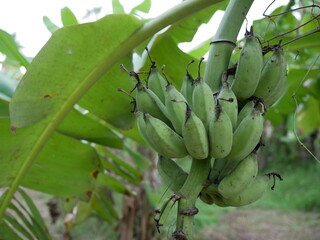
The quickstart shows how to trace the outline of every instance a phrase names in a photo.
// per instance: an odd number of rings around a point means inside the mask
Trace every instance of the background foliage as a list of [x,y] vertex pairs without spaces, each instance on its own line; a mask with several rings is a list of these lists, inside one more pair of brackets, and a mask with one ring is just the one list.
[[[192,59],[196,61],[209,51],[208,39],[189,52],[182,51],[178,44],[191,41],[201,25],[208,22],[217,10],[224,10],[228,1],[222,1],[170,26],[133,49],[104,74],[93,72],[97,67],[105,64],[113,50],[117,48],[149,19],[141,19],[140,13],[150,11],[151,1],[146,0],[126,14],[119,1],[113,1],[113,11],[118,15],[108,15],[93,23],[79,24],[76,16],[67,8],[61,9],[62,29],[45,16],[44,23],[53,36],[34,58],[24,57],[15,38],[3,30],[0,31],[0,52],[5,56],[0,74],[0,187],[4,188],[16,183],[19,194],[13,195],[1,223],[0,236],[6,239],[18,239],[22,236],[28,239],[51,239],[40,214],[21,186],[47,194],[45,198],[54,197],[54,206],[50,208],[52,218],[56,209],[59,215],[65,217],[66,232],[81,239],[86,234],[77,232],[82,222],[96,221],[110,223],[97,230],[116,238],[120,233],[114,230],[114,226],[128,231],[122,239],[129,239],[133,236],[143,239],[155,235],[151,220],[152,211],[159,202],[165,189],[153,187],[159,183],[154,171],[154,154],[145,144],[138,134],[131,111],[130,98],[116,89],[121,88],[129,92],[134,88],[134,81],[118,67],[121,62],[129,69],[147,71],[150,64],[143,47],[148,46],[158,67],[165,63],[166,76],[179,88],[185,73],[185,67]],[[320,181],[317,172],[319,168],[302,147],[297,142],[295,133],[315,155],[319,157],[319,141],[318,130],[320,122],[319,36],[319,32],[284,46],[289,69],[287,90],[282,99],[267,112],[265,147],[260,153],[265,168],[260,171],[280,169],[286,181],[278,186],[276,190],[253,206],[261,208],[275,208],[288,211],[298,210],[319,211],[319,192],[315,190]],[[262,42],[293,29],[310,20],[305,26],[264,44],[286,43],[298,37],[319,29],[319,7],[312,7],[254,21],[255,32],[260,34]],[[197,221],[198,226],[214,225],[226,210],[199,205],[203,214]],[[292,2],[277,9],[272,14],[281,13],[300,6],[308,6],[309,1]],[[197,63],[190,66],[190,72],[195,76]],[[146,217],[145,223],[139,222],[137,216]],[[56,129],[52,135],[46,135],[49,129]],[[142,204],[149,207],[141,214]],[[1,196],[2,206],[4,202],[7,192]],[[234,53],[234,59],[240,51],[237,47]],[[20,71],[21,67],[27,69],[25,75]],[[99,78],[94,85],[90,78]],[[128,206],[133,206],[133,212],[128,212]],[[127,29],[115,33],[113,29]],[[71,104],[75,99],[79,99],[76,105]],[[237,45],[241,46],[241,39]]]

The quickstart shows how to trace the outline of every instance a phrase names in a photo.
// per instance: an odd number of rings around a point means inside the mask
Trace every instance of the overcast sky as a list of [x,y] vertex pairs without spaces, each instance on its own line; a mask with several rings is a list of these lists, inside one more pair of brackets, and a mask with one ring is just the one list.
[[[89,18],[83,18],[87,15],[87,11],[101,6],[101,13],[97,16],[100,18],[103,16],[112,12],[111,7],[112,0],[32,0],[9,0],[2,2],[0,10],[0,28],[10,33],[10,34],[15,33],[19,44],[23,47],[22,52],[29,57],[34,57],[37,53],[50,37],[50,34],[43,23],[42,16],[48,16],[57,26],[62,26],[60,15],[60,10],[67,6],[73,11],[78,19],[81,23],[94,21],[97,18],[93,15]],[[165,11],[171,7],[179,3],[182,0],[153,0],[153,4],[149,16],[154,17]],[[251,22],[255,19],[262,18],[262,14],[266,8],[273,0],[256,0],[251,9],[247,18]],[[201,31],[194,39],[193,44],[197,45],[201,40],[206,39],[214,34],[213,24],[209,22],[208,26],[201,27]],[[141,0],[120,0],[127,12],[134,6],[143,1]],[[287,0],[277,0],[270,10],[289,1]],[[221,19],[222,13],[217,13],[215,17],[212,21],[216,21]],[[185,46],[186,50],[189,46]]]

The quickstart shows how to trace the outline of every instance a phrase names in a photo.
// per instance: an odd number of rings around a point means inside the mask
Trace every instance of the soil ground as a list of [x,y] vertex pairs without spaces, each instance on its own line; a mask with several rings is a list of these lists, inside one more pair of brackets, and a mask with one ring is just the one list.
[[283,212],[279,210],[246,209],[242,210],[238,209],[227,213],[220,220],[217,226],[204,228],[198,239],[201,240],[320,240],[320,213],[306,212]]

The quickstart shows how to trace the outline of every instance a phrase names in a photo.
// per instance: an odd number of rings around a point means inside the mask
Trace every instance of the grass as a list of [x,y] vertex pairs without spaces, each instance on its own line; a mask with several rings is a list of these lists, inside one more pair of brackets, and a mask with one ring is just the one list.
[[274,190],[269,189],[263,197],[263,198],[251,205],[254,207],[279,209],[289,211],[309,211],[320,212],[320,193],[319,189],[320,183],[320,164],[312,160],[308,161],[292,161],[280,162],[281,159],[269,165],[263,172],[268,173],[266,172],[276,171],[280,173],[284,180],[276,182],[276,186]]

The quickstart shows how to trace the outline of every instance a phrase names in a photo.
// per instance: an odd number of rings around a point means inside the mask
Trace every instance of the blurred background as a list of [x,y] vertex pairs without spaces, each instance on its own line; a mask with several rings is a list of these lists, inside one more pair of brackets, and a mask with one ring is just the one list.
[[[319,57],[320,43],[320,35],[317,33],[286,47],[286,58],[289,66],[287,91],[281,100],[266,113],[264,145],[259,152],[260,173],[279,172],[284,180],[277,182],[275,190],[269,189],[262,199],[251,205],[239,208],[222,208],[212,205],[206,205],[200,201],[197,206],[201,212],[196,216],[197,235],[199,240],[257,240],[271,239],[278,240],[320,240],[320,176],[319,172],[320,144],[319,128],[320,124],[320,61]],[[88,213],[85,206],[78,207],[75,214],[74,204],[67,199],[28,189],[25,189],[40,210],[53,239],[124,239],[169,239],[175,223],[168,218],[167,225],[160,234],[156,232],[152,219],[154,211],[164,199],[172,194],[162,184],[156,170],[156,154],[146,146],[129,138],[125,142],[123,150],[111,149],[105,155],[114,163],[118,157],[122,159],[113,166],[125,166],[124,162],[129,163],[140,177],[132,181],[124,175],[119,180],[127,190],[118,190],[113,186],[109,189],[105,189],[106,196],[110,196],[109,213]],[[9,102],[19,81],[25,73],[28,65],[55,31],[65,26],[95,21],[111,13],[130,13],[141,19],[150,19],[181,2],[177,0],[164,2],[159,0],[146,1],[126,0],[101,1],[97,0],[85,1],[60,0],[54,1],[24,1],[13,0],[2,3],[0,10],[0,99]],[[319,1],[290,1],[282,0],[261,2],[256,0],[238,37],[238,45],[241,45],[246,26],[253,24],[256,32],[262,37],[262,41],[295,28],[310,20],[307,25],[289,34],[292,39],[319,28],[319,7],[304,8],[275,18],[266,18],[262,15],[272,2],[266,14],[280,13],[299,7],[319,4]],[[206,17],[206,22],[198,25],[191,42],[177,42],[180,50],[196,58],[207,55],[209,48],[208,42],[214,35],[222,16],[225,5],[221,5],[221,10],[216,11],[212,16]],[[136,69],[140,69],[141,57],[136,53]],[[9,39],[16,52],[9,48],[5,39]]]

